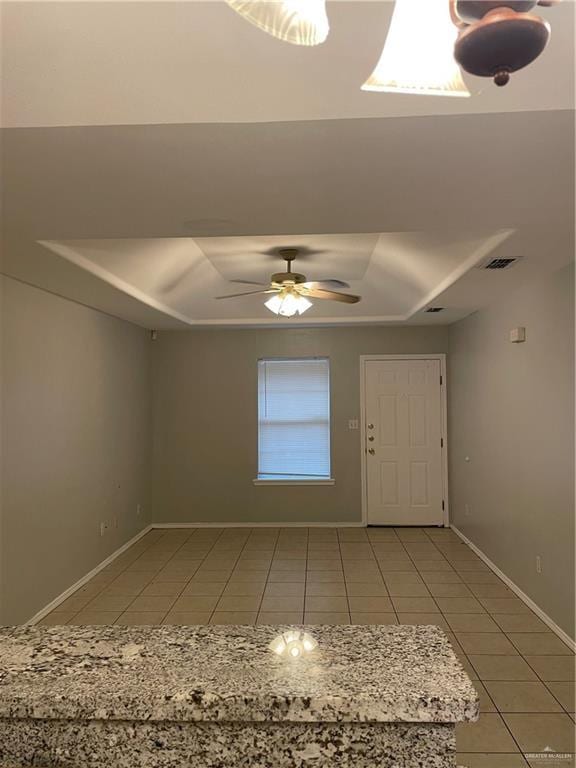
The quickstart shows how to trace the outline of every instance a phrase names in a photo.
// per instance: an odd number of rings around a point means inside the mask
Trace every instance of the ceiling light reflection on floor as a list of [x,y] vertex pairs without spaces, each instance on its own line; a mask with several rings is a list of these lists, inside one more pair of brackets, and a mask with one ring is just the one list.
[[270,650],[279,655],[287,658],[298,659],[311,653],[318,647],[318,643],[310,634],[296,630],[292,630],[277,636],[268,646]]

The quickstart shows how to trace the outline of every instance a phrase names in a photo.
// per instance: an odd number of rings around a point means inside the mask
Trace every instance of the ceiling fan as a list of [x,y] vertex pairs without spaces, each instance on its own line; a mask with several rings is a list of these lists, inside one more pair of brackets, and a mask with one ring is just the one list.
[[241,284],[269,286],[263,290],[251,291],[228,295],[215,297],[220,300],[258,294],[274,294],[264,305],[271,311],[279,315],[290,317],[296,314],[300,315],[313,305],[308,298],[326,299],[351,304],[361,301],[359,296],[334,291],[330,288],[349,288],[348,284],[340,280],[333,279],[316,281],[308,281],[305,275],[292,271],[292,262],[297,258],[298,248],[279,248],[278,255],[287,262],[286,271],[271,275],[270,284],[239,280],[232,281]]
[[[529,65],[544,51],[550,36],[550,24],[532,12],[535,6],[554,6],[561,0],[395,0],[394,10],[382,55],[373,72],[361,88],[367,91],[463,97],[471,96],[460,70],[482,77],[491,77],[498,86],[507,84],[512,73]],[[294,45],[315,46],[324,43],[330,32],[327,0],[226,0],[230,7],[253,24],[273,36]]]

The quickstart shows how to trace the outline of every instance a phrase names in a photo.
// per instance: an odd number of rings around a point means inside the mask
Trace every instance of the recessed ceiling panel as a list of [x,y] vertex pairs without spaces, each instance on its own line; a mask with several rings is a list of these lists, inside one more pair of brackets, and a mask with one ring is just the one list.
[[363,279],[380,235],[376,234],[335,235],[314,235],[251,237],[196,238],[196,243],[210,262],[224,279],[231,280],[237,279],[262,281],[268,279],[271,273],[284,271],[287,265],[279,253],[280,249],[287,247],[299,249],[292,271],[303,273],[311,280],[334,278],[347,281]]

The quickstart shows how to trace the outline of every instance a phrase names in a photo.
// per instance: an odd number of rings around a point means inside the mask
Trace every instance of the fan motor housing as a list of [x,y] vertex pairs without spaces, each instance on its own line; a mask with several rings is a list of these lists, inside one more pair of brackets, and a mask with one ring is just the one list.
[[511,9],[517,12],[530,12],[537,4],[536,0],[456,0],[455,6],[458,17],[466,24],[471,24],[481,19],[489,12],[499,8],[506,8]]
[[550,28],[547,22],[535,15],[528,13],[519,13],[509,8],[499,8],[488,12],[482,19],[463,29],[456,43],[454,53],[456,60],[464,70],[474,75],[493,78],[497,85],[504,85],[508,82],[510,74],[528,65],[540,55],[546,46],[550,35]]
[[306,282],[306,276],[302,274],[298,273],[290,272],[283,272],[279,273],[276,273],[271,276],[271,283],[282,285],[287,282],[291,283],[298,284]]

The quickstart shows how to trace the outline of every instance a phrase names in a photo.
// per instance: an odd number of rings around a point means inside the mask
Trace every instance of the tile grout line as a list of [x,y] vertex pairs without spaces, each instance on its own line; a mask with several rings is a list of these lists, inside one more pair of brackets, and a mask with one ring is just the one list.
[[[194,577],[202,567],[208,557],[211,553],[223,532],[222,530],[213,542],[211,548],[210,546],[205,555],[201,560],[200,564],[193,574],[190,579],[186,584],[184,589],[190,584]],[[212,609],[212,611],[208,611],[209,615],[208,620],[209,625],[213,613],[215,609]],[[199,529],[195,529],[196,533]]]
[[346,572],[344,566],[344,561],[341,548],[342,541],[340,538],[340,534],[338,530],[337,532],[338,551],[341,565],[345,591],[346,593],[346,603],[348,607],[348,619],[350,624],[352,624],[352,614],[348,592],[348,581],[346,577]]
[[308,594],[307,595],[308,587],[308,567],[309,563],[310,541],[310,533],[308,528],[307,542],[306,545],[306,561],[304,579],[304,599],[302,613],[302,624],[306,623],[305,622],[307,600]]
[[[182,589],[162,619],[160,623],[163,626],[166,619],[173,610],[175,604],[182,596],[185,590],[192,580],[194,576],[202,566],[210,551],[210,549],[201,560],[200,558],[200,563],[195,570],[188,581],[184,583]],[[182,544],[172,555],[168,562],[171,562],[174,558],[175,554],[181,550],[189,541],[194,539],[194,535],[197,533],[198,529],[194,528],[191,533]]]
[[[204,561],[209,553],[207,553],[204,557],[200,559],[200,563],[195,570],[188,581],[184,583],[181,590],[170,607],[160,621],[160,625],[164,625],[163,623],[168,616],[172,611],[174,606],[199,569],[201,568]],[[194,536],[198,529],[192,529],[191,533],[184,541],[179,548],[176,549],[172,554],[172,555],[165,565],[173,561],[175,554],[181,550]],[[150,582],[154,584],[154,581]]]
[[[383,581],[386,592],[391,605],[394,616],[398,625],[400,624],[400,620],[391,596],[384,572],[381,567],[380,560],[376,557],[376,553],[374,551],[372,542],[369,537],[368,537],[372,551],[376,560],[379,572]],[[400,542],[399,538],[397,537],[398,542]]]
[[[77,616],[85,610],[86,606],[85,606],[74,614],[66,623],[66,625],[70,625]],[[91,602],[97,597],[101,596],[102,592],[113,582],[109,582],[108,584],[105,584],[103,588],[91,599],[87,605]],[[115,581],[118,576],[125,573],[128,570],[130,563],[123,569],[121,569],[112,581]],[[122,553],[119,557],[121,557],[129,552],[132,547],[137,546],[139,542],[137,542]],[[156,542],[151,542],[142,552],[142,554],[150,548]],[[144,541],[145,539],[152,531],[148,531],[139,541]],[[75,594],[80,591],[84,587],[80,587],[77,591],[71,594],[70,597],[74,597]],[[46,615],[48,616],[54,613],[58,613],[58,609],[55,609]],[[107,566],[98,573],[102,573],[106,571],[106,567],[107,568],[111,566]],[[162,535],[161,534],[156,541],[161,539]],[[139,558],[137,557],[131,562],[134,562]],[[83,586],[86,586],[91,582],[89,581]],[[112,565],[112,563],[109,564]]]
[[[266,572],[266,579],[264,583],[264,587],[256,614],[254,625],[258,625],[258,621],[261,611],[261,606],[262,606],[269,582],[269,578],[272,568],[274,561],[275,556],[278,549],[278,543],[280,539],[282,532],[282,528],[280,528],[278,533],[275,539],[274,548],[273,547],[272,555],[268,569]],[[249,534],[253,536],[253,533]]]
[[[199,570],[201,569],[203,564],[210,554],[218,539],[217,537],[215,542],[207,551],[204,556],[200,558],[200,563],[194,571],[188,580],[184,583],[181,591],[170,608],[161,620],[161,624],[165,626],[163,623],[172,611],[174,606],[179,598],[182,597],[183,593]],[[194,534],[196,534],[199,529],[192,529],[191,533],[178,549],[173,552],[171,557],[168,561],[168,563],[174,559],[174,555],[182,549],[187,542],[194,539]]]
[[[545,681],[538,678],[539,682],[540,682],[544,685],[546,689],[558,703],[562,709],[563,712],[569,715],[573,713],[566,709],[562,703],[554,693],[549,687]],[[576,682],[574,682],[572,687],[576,689]],[[565,682],[563,681],[548,681],[551,682]],[[533,671],[537,674],[535,670]]]
[[[173,560],[175,554],[178,552],[184,547],[185,543],[191,539],[196,529],[192,529],[190,533],[180,546],[173,552],[168,560],[164,564],[158,573],[169,563]],[[153,578],[134,598],[132,601],[113,624],[118,625],[118,622],[126,612],[129,612],[130,606],[135,602],[137,598],[141,597],[145,589],[151,585],[149,584],[155,583]],[[171,607],[165,613],[160,622],[161,624],[172,609],[173,606],[179,597],[181,593],[175,597]],[[189,582],[185,582],[182,588],[182,592],[184,590]],[[164,534],[157,540],[161,542],[165,535],[165,534]],[[199,567],[201,567],[201,563]]]
[[[214,607],[210,614],[208,621],[208,625],[210,625],[214,616],[218,609],[218,605],[230,581],[232,575],[238,563],[240,557],[246,546],[247,541],[250,537],[250,533],[245,541],[237,556],[233,566],[221,592],[217,599]],[[208,554],[212,553],[214,548],[224,534],[226,529],[222,529],[213,544]]]

